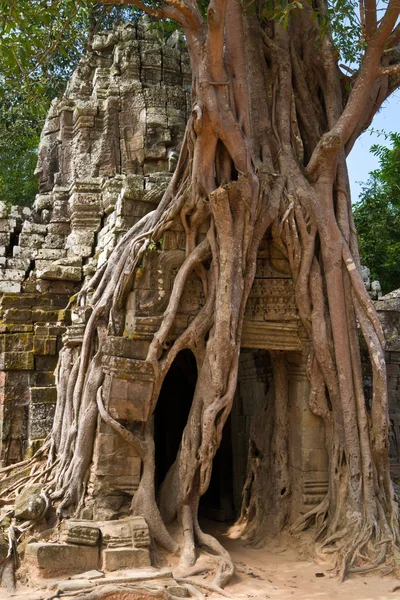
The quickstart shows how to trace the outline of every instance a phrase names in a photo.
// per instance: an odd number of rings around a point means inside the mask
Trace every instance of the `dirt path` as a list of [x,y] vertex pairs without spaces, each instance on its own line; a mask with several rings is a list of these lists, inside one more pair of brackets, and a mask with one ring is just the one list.
[[[400,580],[393,576],[384,576],[378,572],[362,575],[352,576],[342,583],[330,575],[327,569],[314,563],[311,559],[307,559],[307,553],[304,548],[305,561],[298,560],[303,549],[289,548],[283,544],[260,549],[249,548],[241,539],[232,539],[225,533],[226,527],[214,524],[210,527],[213,533],[230,553],[235,563],[236,571],[234,578],[226,589],[237,599],[272,600],[278,598],[282,600],[395,600],[400,598]],[[399,586],[399,590],[393,591],[395,586]]]

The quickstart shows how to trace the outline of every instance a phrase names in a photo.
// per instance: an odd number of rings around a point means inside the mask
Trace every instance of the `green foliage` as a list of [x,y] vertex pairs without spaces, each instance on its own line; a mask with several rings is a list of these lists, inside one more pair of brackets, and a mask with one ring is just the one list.
[[35,169],[41,124],[40,110],[31,110],[24,100],[23,94],[14,87],[3,85],[3,91],[7,92],[0,105],[0,199],[8,204],[31,205],[37,190],[36,179],[33,174]]
[[372,278],[380,281],[384,293],[400,288],[400,141],[400,134],[390,134],[391,147],[380,145],[374,145],[371,150],[379,159],[379,168],[371,173],[369,178],[363,189],[359,202],[354,207],[354,214],[356,227],[359,235],[361,262],[370,268]]
[[352,65],[360,63],[362,55],[366,46],[362,33],[362,29],[358,10],[359,4],[358,0],[328,0],[328,10],[324,25],[326,29],[329,25],[341,60]]
[[261,19],[268,21],[276,21],[282,25],[285,30],[288,28],[290,19],[295,12],[303,8],[303,4],[297,0],[290,0],[289,2],[285,0],[278,0],[277,2],[273,0],[267,0],[264,5],[263,9],[261,11]]
[[61,94],[90,38],[99,30],[111,28],[114,22],[137,18],[138,12],[131,7],[116,7],[88,0],[13,0],[0,2],[0,199],[8,204],[32,205],[37,189],[34,173],[37,158],[36,151],[45,117],[52,99]]
[[[326,35],[329,28],[336,47],[339,59],[349,64],[354,68],[359,64],[366,46],[359,16],[359,5],[358,0],[327,0],[322,9],[310,0],[265,0],[261,5],[260,16],[263,21],[278,21],[286,30],[289,26],[291,18],[295,17],[297,12],[301,10],[308,4],[313,6],[312,18],[318,31],[320,40]],[[249,10],[256,11],[254,3],[250,0],[248,4]]]

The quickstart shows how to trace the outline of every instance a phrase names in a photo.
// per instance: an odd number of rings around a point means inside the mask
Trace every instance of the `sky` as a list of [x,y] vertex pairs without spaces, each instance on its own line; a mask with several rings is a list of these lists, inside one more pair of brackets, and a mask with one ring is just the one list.
[[356,142],[347,160],[350,182],[352,202],[357,202],[361,187],[360,183],[365,183],[368,178],[368,174],[379,166],[378,158],[373,155],[370,151],[370,147],[374,144],[389,145],[383,136],[380,136],[372,130],[383,131],[387,133],[396,132],[400,132],[400,90],[396,90],[386,102],[375,117],[371,126]]

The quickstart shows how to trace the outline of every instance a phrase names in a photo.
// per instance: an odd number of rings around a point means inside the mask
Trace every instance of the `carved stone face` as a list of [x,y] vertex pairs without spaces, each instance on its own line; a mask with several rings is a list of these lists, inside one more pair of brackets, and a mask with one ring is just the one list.
[[63,101],[69,110],[63,110],[58,100],[53,107],[53,115],[49,114],[40,145],[36,172],[41,193],[50,192],[54,186],[59,172],[58,181],[60,185],[70,185],[75,178],[96,177],[109,177],[115,174],[130,175],[148,175],[154,173],[170,173],[174,171],[186,125],[187,92],[182,86],[181,59],[180,52],[163,43],[160,39],[153,39],[147,28],[148,23],[144,18],[137,27],[127,24],[112,31],[97,34],[94,38],[91,51],[82,57],[69,82]]

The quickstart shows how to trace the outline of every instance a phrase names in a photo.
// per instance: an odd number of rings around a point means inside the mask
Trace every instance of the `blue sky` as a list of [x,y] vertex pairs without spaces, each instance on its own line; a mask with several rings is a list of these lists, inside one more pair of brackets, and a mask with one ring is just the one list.
[[378,159],[370,151],[370,147],[376,143],[387,145],[384,137],[370,131],[372,129],[380,131],[383,130],[388,133],[393,132],[400,132],[400,89],[389,98],[375,117],[370,129],[365,132],[357,141],[350,154],[347,161],[349,173],[351,190],[352,202],[356,202],[361,189],[360,182],[366,182],[369,172],[375,169],[378,165]]

